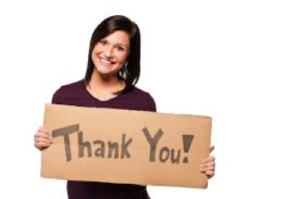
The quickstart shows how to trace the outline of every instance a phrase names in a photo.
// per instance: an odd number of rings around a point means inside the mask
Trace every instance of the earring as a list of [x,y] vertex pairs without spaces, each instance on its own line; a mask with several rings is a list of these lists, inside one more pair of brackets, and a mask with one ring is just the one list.
[[126,61],[124,65],[124,70],[127,71],[127,66],[128,62]]
[[124,79],[128,76],[128,74],[129,72],[127,68],[128,63],[127,60],[121,69],[120,74]]

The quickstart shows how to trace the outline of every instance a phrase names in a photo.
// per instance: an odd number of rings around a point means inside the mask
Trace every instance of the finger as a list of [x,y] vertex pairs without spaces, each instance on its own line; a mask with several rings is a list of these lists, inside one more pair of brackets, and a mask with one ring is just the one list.
[[36,142],[51,142],[52,144],[53,140],[53,139],[49,137],[45,136],[47,137],[42,136],[44,137],[35,137],[34,140]]
[[42,148],[49,147],[53,144],[52,143],[44,142],[36,142],[35,145],[36,146],[39,148]]
[[214,171],[206,171],[205,174],[210,177],[212,177],[214,175]]
[[42,142],[36,142],[35,144],[36,148],[41,149],[46,148],[51,146],[51,144],[50,143]]
[[211,156],[201,161],[201,164],[209,162],[215,161],[215,157],[213,156]]
[[215,171],[211,171],[210,169],[210,171],[206,171],[200,170],[200,172],[206,175],[209,179],[213,177],[215,175]]
[[214,149],[216,147],[212,146],[210,148],[210,154]]
[[52,135],[49,134],[44,132],[38,132],[35,137],[38,138],[40,137],[48,139],[52,139]]
[[215,163],[213,162],[210,162],[202,164],[198,167],[201,168],[214,167],[215,167]]
[[42,142],[53,143],[53,140],[48,138],[41,138],[41,137],[34,140],[37,142]]
[[215,167],[213,166],[210,166],[206,167],[200,167],[199,170],[201,172],[214,171],[215,171]]

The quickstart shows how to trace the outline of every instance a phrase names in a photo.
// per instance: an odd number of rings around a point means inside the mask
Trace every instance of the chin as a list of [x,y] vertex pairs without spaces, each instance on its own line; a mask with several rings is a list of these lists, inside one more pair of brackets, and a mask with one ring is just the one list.
[[101,66],[101,68],[95,67],[95,68],[97,72],[98,73],[102,75],[109,76],[117,74],[118,71],[113,69],[110,70],[102,68]]

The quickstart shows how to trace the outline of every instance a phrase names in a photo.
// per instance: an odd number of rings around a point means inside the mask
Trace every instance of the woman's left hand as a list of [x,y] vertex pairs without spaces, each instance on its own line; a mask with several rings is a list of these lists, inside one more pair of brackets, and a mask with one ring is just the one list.
[[[215,173],[215,157],[213,156],[209,156],[209,157],[203,160],[200,165],[199,171],[202,173],[206,174],[209,179],[213,177]],[[214,146],[212,146],[210,150],[211,153],[214,149]]]

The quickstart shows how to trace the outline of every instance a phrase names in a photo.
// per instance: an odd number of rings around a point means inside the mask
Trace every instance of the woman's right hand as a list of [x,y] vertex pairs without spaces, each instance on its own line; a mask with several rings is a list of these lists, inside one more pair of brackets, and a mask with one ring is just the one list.
[[53,142],[52,136],[49,131],[47,131],[43,126],[41,127],[40,127],[38,131],[35,135],[35,144],[34,144],[37,149],[42,150],[49,147]]

